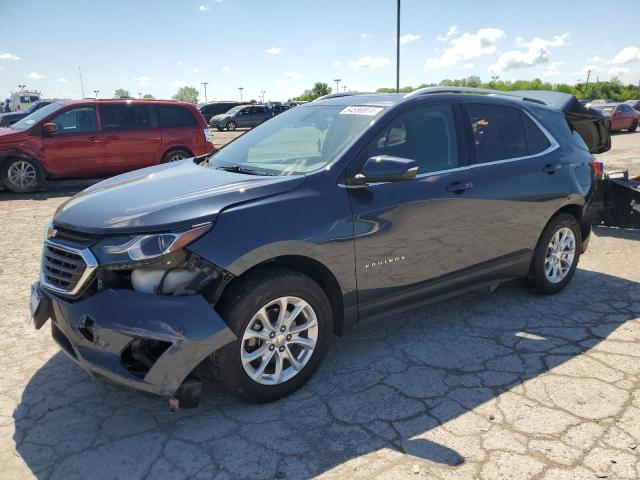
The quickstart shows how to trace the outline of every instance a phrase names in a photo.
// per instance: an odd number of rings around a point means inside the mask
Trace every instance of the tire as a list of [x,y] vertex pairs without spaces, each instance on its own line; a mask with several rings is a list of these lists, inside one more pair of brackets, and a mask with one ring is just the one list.
[[[333,331],[332,309],[325,293],[317,283],[302,273],[278,267],[260,269],[231,284],[218,303],[216,309],[238,338],[215,353],[213,357],[216,378],[221,378],[227,390],[253,403],[264,403],[274,401],[291,394],[306,383],[321,363],[327,351]],[[301,301],[295,306],[306,305],[284,333],[277,329],[278,318],[281,310],[278,303],[271,303],[286,296],[290,300]],[[263,351],[262,356],[243,364],[242,355],[249,355],[257,351]],[[298,342],[312,343],[315,334],[315,344],[313,349],[302,347]],[[288,359],[290,352],[300,368],[296,370]],[[257,330],[265,339],[246,338],[253,337]],[[268,317],[268,321],[261,322],[261,310]],[[287,334],[288,330],[293,332],[298,327],[298,333]],[[280,363],[280,375],[275,367]],[[277,334],[272,331],[274,321]],[[264,362],[263,373],[258,373]],[[289,342],[290,337],[297,337],[293,341]]]
[[233,121],[228,121],[226,125],[227,130],[230,131],[235,131],[237,127],[236,123]]
[[216,127],[219,132],[220,130],[220,132],[224,130],[224,129],[220,127]]
[[8,158],[2,165],[0,174],[2,182],[5,188],[15,193],[27,193],[36,191],[41,186],[45,178],[45,173],[38,161],[32,159],[19,157],[17,158]]
[[[529,274],[525,281],[525,285],[538,293],[545,294],[554,294],[563,290],[570,281],[575,273],[581,252],[581,232],[579,224],[573,215],[566,213],[561,213],[553,218],[545,228],[534,251]],[[552,240],[560,240],[560,247],[563,238],[570,238],[569,231],[573,237],[573,247],[559,248],[557,254],[553,252]],[[556,261],[556,258],[565,260]],[[572,251],[572,255],[567,254]]]
[[629,134],[635,132],[638,126],[638,120],[634,120],[631,125],[629,129],[627,130]]
[[184,149],[173,149],[168,151],[163,155],[162,159],[162,163],[168,163],[183,160],[194,156],[188,151]]

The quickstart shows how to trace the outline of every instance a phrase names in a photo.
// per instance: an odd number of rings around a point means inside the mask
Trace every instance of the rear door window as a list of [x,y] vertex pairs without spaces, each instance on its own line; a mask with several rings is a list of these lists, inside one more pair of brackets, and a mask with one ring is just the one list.
[[468,103],[466,107],[471,127],[476,153],[476,163],[484,163],[527,156],[529,153],[525,131],[520,111],[515,108],[498,105],[493,105],[474,103]]
[[524,124],[528,147],[528,151],[529,155],[534,155],[544,151],[551,146],[549,139],[546,136],[529,116],[522,111],[522,119]]
[[193,127],[198,125],[197,121],[193,114],[190,111],[183,107],[175,105],[156,105],[156,109],[158,116],[159,127],[164,128]]
[[147,129],[151,128],[151,122],[149,109],[147,105],[142,104],[115,104],[111,105],[100,105],[101,119],[104,131],[115,131],[138,130]]

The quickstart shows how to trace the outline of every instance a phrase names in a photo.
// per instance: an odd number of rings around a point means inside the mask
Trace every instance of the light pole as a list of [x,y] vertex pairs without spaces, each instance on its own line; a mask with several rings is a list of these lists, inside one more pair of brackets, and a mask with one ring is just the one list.
[[396,53],[397,58],[396,73],[396,93],[399,93],[400,75],[400,20],[401,4],[401,0],[397,0],[397,18]]
[[94,90],[96,100],[98,98],[99,90]]
[[348,85],[347,87],[347,85],[343,85],[343,92],[347,92]]
[[22,91],[25,89],[26,85],[18,85],[18,86],[21,92]]
[[240,93],[240,100],[242,103],[243,97],[243,93],[244,87],[238,87],[238,89]]
[[142,99],[142,93],[140,92],[137,94],[139,95],[139,99]]
[[208,103],[207,94],[207,86],[209,82],[201,82],[204,88],[205,99],[205,103]]
[[336,83],[336,93],[339,93],[339,82],[342,80],[339,78],[335,79],[334,78],[334,82]]
[[266,90],[261,90],[262,99],[262,103],[266,102],[265,101],[265,96]]

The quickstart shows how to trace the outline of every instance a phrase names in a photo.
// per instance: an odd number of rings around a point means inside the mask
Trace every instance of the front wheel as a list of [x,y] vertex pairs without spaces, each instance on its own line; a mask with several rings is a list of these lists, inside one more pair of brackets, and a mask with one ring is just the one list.
[[5,161],[2,167],[1,172],[2,182],[7,189],[15,193],[25,193],[32,192],[38,189],[44,180],[44,171],[37,161],[26,158],[12,158]]
[[183,149],[176,149],[168,151],[162,158],[162,163],[167,163],[179,161],[189,158],[193,156],[187,151]]
[[226,125],[227,130],[230,131],[235,131],[237,127],[236,123],[233,121],[228,121]]
[[543,294],[554,294],[564,289],[574,275],[581,252],[581,233],[579,225],[575,217],[566,213],[562,213],[553,218],[544,230],[535,249],[529,274],[525,283],[534,290]]
[[237,340],[227,345],[214,355],[215,366],[227,389],[254,403],[263,403],[277,400],[294,392],[307,382],[323,360],[328,348],[332,331],[332,311],[327,297],[321,287],[310,278],[296,271],[276,267],[257,271],[231,285],[216,308],[237,336]]

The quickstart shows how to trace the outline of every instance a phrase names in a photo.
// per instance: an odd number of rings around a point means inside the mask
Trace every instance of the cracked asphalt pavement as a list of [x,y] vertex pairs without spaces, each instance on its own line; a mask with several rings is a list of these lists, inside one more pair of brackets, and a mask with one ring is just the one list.
[[[346,336],[336,339],[322,367],[302,391],[273,404],[252,405],[241,402],[214,385],[207,387],[201,407],[170,414],[167,399],[140,394],[94,380],[60,352],[50,337],[48,325],[36,332],[28,321],[29,284],[37,278],[43,227],[69,191],[21,196],[0,194],[0,251],[0,291],[2,296],[0,350],[0,477],[4,479],[266,478],[383,479],[411,478],[448,479],[636,479],[640,477],[640,232],[597,227],[572,283],[558,296],[536,296],[512,282],[492,294],[481,291],[373,322],[363,322]],[[624,141],[634,141],[640,158],[640,133]]]

